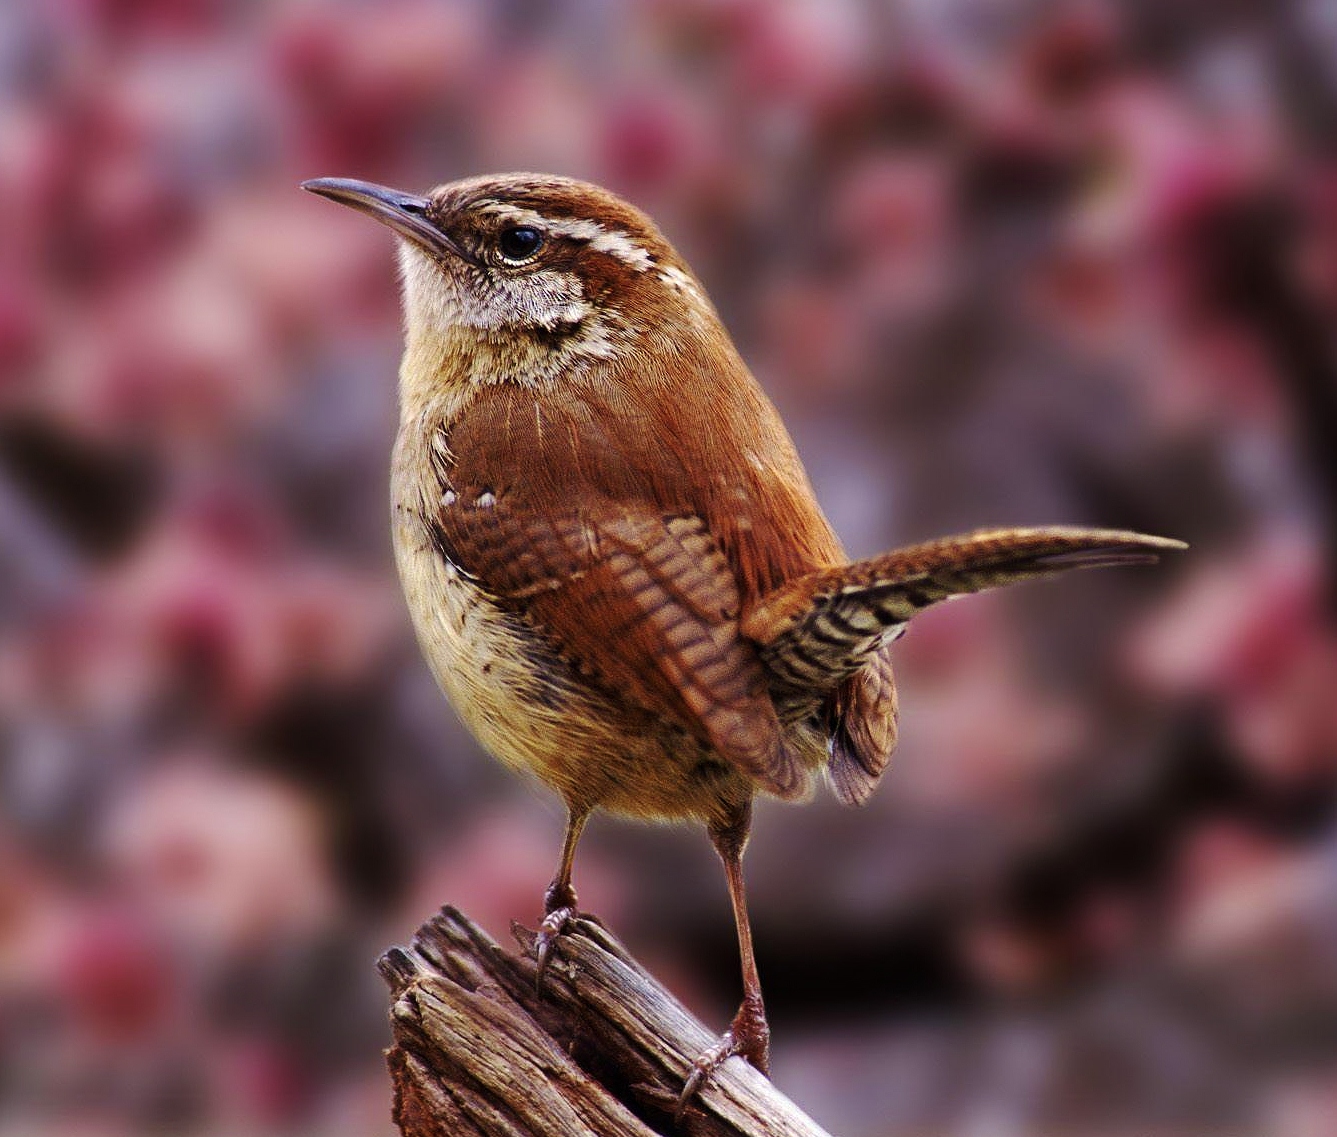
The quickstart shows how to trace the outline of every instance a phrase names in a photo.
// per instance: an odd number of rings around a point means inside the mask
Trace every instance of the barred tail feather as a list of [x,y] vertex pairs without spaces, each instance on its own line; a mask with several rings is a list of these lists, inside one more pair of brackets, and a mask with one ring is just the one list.
[[1061,527],[986,530],[903,548],[874,558],[813,573],[793,581],[768,596],[747,613],[742,626],[743,634],[756,643],[769,673],[780,716],[790,722],[812,712],[836,686],[860,670],[882,646],[901,631],[912,616],[935,603],[957,596],[1078,569],[1156,562],[1160,553],[1186,548],[1181,541],[1124,531]]
[[872,654],[861,669],[838,686],[828,701],[830,738],[827,777],[835,796],[845,805],[862,805],[868,800],[889,763],[896,744],[898,725],[897,694],[888,650]]

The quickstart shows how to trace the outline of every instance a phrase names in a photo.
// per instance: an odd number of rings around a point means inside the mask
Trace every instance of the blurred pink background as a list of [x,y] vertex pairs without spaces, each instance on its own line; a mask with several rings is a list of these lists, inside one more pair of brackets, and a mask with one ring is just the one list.
[[[1337,513],[1337,8],[1326,0],[1037,4],[1005,0],[562,0],[226,3],[221,0],[18,0],[0,14],[0,1132],[389,1134],[385,1002],[373,960],[447,900],[504,936],[512,916],[533,922],[559,846],[560,809],[480,754],[436,692],[414,648],[388,556],[386,485],[400,332],[392,248],[384,230],[296,190],[303,177],[346,174],[417,189],[471,173],[530,167],[601,180],[651,212],[704,278],[746,357],[784,412],[832,519],[854,554],[981,524],[1087,522],[1183,537],[1194,550],[1162,568],[1106,572],[972,600],[923,618],[899,648],[904,741],[884,786],[868,809],[763,807],[747,865],[780,1086],[841,1137],[1264,1133],[1308,1137],[1337,1133],[1337,572],[1331,552]],[[699,831],[595,823],[576,867],[581,898],[716,1027],[736,1000],[737,961],[721,872]]]

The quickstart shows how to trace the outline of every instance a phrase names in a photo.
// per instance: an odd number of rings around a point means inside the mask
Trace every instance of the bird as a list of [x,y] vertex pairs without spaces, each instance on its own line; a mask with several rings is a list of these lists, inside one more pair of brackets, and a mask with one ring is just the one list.
[[634,819],[702,822],[724,867],[737,933],[744,997],[728,1028],[685,1072],[679,1115],[725,1060],[738,1054],[767,1074],[770,1037],[748,915],[741,864],[757,796],[803,801],[821,776],[841,803],[865,803],[883,775],[897,740],[898,709],[890,647],[916,613],[953,597],[1076,569],[1153,561],[1182,542],[1128,531],[1064,526],[990,529],[928,542],[852,563],[827,520],[780,415],[739,354],[699,279],[646,213],[596,184],[548,174],[512,173],[455,180],[420,195],[350,178],[313,178],[301,188],[368,215],[396,233],[406,340],[398,377],[399,424],[391,466],[392,532],[397,568],[421,650],[440,687],[482,746],[505,765],[556,790],[567,808],[565,836],[535,941],[539,986],[556,942],[578,913],[572,866],[581,832],[596,809]]

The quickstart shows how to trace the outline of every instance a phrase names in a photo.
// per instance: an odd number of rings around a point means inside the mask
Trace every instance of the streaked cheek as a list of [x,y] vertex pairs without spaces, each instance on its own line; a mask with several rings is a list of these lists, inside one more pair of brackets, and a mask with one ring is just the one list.
[[521,276],[507,277],[498,282],[498,295],[501,311],[497,313],[503,324],[548,328],[579,322],[591,314],[591,306],[584,300],[582,284],[576,274],[551,271],[539,271]]
[[410,242],[400,241],[399,260],[406,315],[409,327],[440,331],[461,326],[490,331],[505,328],[553,328],[582,322],[592,314],[591,306],[584,300],[582,283],[574,272],[542,271],[519,274],[477,274],[462,265],[458,274],[453,274]]

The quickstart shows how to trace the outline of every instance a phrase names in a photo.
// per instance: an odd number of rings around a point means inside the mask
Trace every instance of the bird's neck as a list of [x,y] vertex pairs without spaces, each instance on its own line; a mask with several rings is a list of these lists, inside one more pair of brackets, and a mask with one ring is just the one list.
[[457,420],[475,393],[484,370],[467,334],[455,332],[424,334],[409,330],[399,372],[399,400],[401,429],[429,429],[437,425],[449,425]]
[[551,389],[557,383],[586,381],[610,369],[626,346],[614,313],[591,313],[581,320],[552,328],[490,329],[456,326],[443,331],[409,331],[400,371],[401,422],[421,420],[425,413],[452,422],[480,388],[501,383],[533,388],[536,393]]

